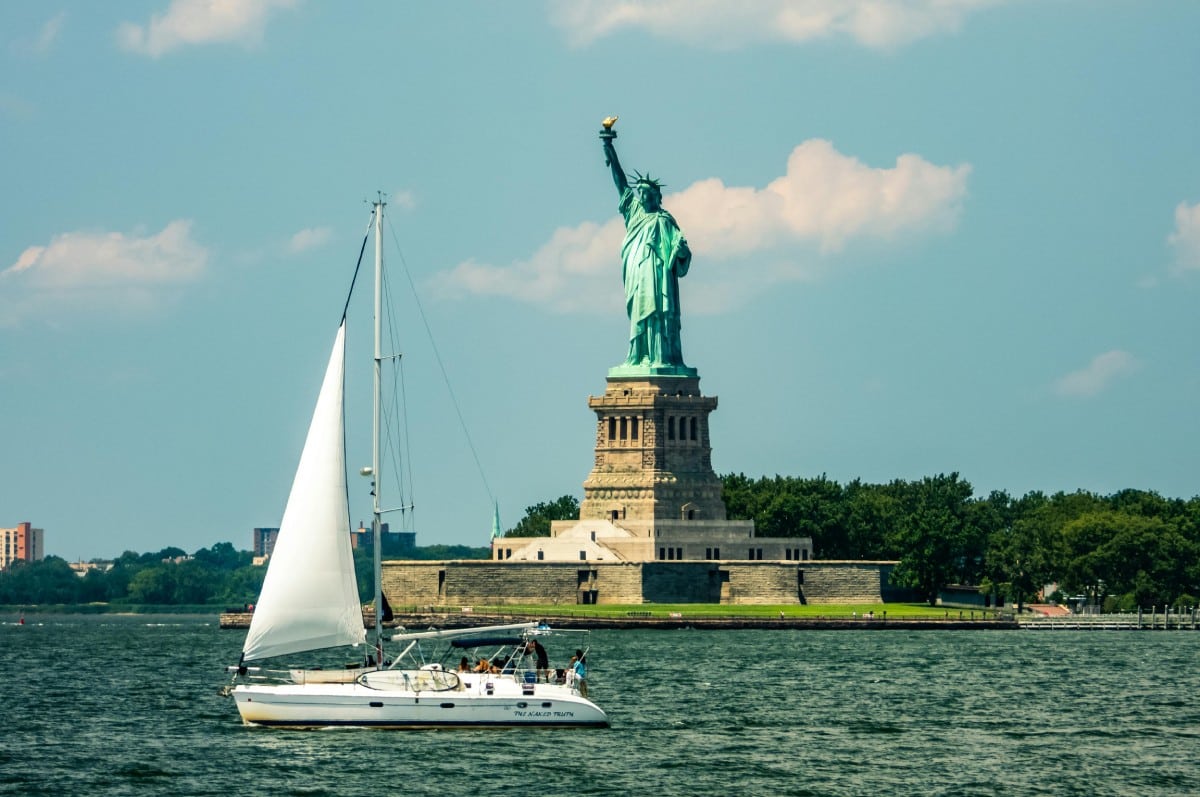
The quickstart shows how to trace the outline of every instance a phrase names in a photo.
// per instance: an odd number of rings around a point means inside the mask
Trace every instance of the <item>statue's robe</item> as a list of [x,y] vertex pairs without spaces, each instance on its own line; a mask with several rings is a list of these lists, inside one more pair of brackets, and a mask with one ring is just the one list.
[[627,310],[630,321],[630,345],[626,363],[630,365],[683,365],[680,338],[680,317],[678,278],[686,275],[690,265],[691,253],[685,238],[671,214],[662,209],[648,213],[638,200],[636,187],[632,186],[623,191],[619,208],[625,220],[626,233],[622,247],[623,273]]

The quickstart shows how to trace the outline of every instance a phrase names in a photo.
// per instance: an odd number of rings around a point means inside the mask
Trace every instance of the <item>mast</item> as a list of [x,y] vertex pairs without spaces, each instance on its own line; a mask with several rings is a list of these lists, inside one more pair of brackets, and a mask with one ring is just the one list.
[[382,482],[380,476],[381,394],[381,374],[382,360],[381,345],[382,291],[382,220],[385,204],[380,193],[375,204],[374,340],[373,376],[372,455],[372,470],[374,478],[374,488],[372,492],[372,510],[373,552],[376,662],[378,666],[383,667],[383,605],[381,580],[382,534],[380,493]]

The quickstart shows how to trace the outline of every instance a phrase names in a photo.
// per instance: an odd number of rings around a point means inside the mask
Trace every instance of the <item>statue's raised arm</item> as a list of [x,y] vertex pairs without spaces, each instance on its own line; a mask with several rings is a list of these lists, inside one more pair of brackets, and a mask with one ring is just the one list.
[[612,128],[617,120],[617,116],[611,116],[603,120],[600,135],[605,156],[605,164],[610,167],[615,185],[619,195],[623,196],[628,187],[627,177],[620,165],[613,142],[617,134]]

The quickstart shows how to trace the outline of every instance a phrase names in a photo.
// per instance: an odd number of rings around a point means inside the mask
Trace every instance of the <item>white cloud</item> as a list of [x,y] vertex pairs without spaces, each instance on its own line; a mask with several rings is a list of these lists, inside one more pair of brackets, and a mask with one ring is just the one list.
[[44,23],[36,37],[32,39],[17,39],[10,44],[9,51],[17,55],[30,56],[39,56],[44,55],[50,51],[62,30],[67,17],[67,12],[61,11]]
[[[873,168],[837,152],[829,142],[815,138],[796,147],[788,159],[785,173],[762,188],[727,186],[717,178],[704,179],[664,199],[664,205],[676,217],[702,267],[688,277],[689,308],[694,312],[715,313],[737,305],[778,283],[815,279],[822,269],[822,256],[839,251],[852,240],[892,240],[910,233],[952,230],[962,209],[970,166],[938,167],[913,154],[900,155],[893,168]],[[504,267],[470,260],[439,276],[435,282],[443,295],[500,295],[524,300],[563,312],[586,308],[607,311],[621,300],[619,250],[624,231],[620,217],[601,225],[591,222],[559,229],[529,258]],[[754,258],[755,279],[745,281],[737,270],[750,257]],[[596,296],[612,298],[598,303]]]
[[386,196],[386,200],[389,204],[389,206],[396,207],[406,210],[411,210],[416,208],[418,204],[416,195],[413,191],[405,189],[405,190],[396,191]]
[[57,39],[68,14],[64,11],[51,18],[43,27],[37,39],[34,44],[34,51],[40,53],[44,53],[48,51]]
[[1175,209],[1175,229],[1167,240],[1175,252],[1175,261],[1172,266],[1172,272],[1178,274],[1200,269],[1200,203],[1191,206],[1181,202]]
[[[623,225],[619,217],[603,225],[587,222],[572,228],[559,228],[531,257],[508,266],[496,266],[469,260],[434,277],[434,287],[440,295],[454,298],[465,294],[501,296],[527,301],[560,312],[569,312],[594,308],[611,309],[621,303],[619,250],[623,236]],[[606,300],[597,305],[597,296]]]
[[885,50],[933,35],[958,31],[969,12],[1004,0],[756,0],[750,3],[732,3],[725,0],[587,0],[580,2],[551,4],[549,13],[554,24],[566,31],[572,44],[584,45],[628,29],[645,29],[654,35],[718,49],[731,49],[761,42],[779,41],[794,43],[846,35],[863,46]]
[[68,14],[64,11],[59,13],[46,22],[39,34],[33,45],[33,51],[37,53],[44,53],[48,52],[58,38]]
[[329,227],[306,228],[294,234],[289,241],[287,248],[289,253],[296,254],[322,246],[330,241],[332,237],[332,231]]
[[1055,393],[1063,397],[1088,397],[1096,395],[1111,385],[1114,380],[1127,376],[1135,371],[1139,364],[1131,354],[1122,350],[1114,350],[1095,356],[1086,367],[1069,373],[1057,380],[1054,386]]
[[268,17],[278,8],[292,8],[296,0],[174,0],[164,14],[155,14],[145,26],[129,22],[122,23],[117,30],[117,40],[123,49],[156,58],[181,46],[199,44],[234,42],[247,46],[255,45],[261,41]]
[[68,232],[54,237],[48,244],[28,247],[8,269],[0,272],[0,325],[11,324],[23,317],[90,307],[94,309],[152,309],[166,290],[200,278],[206,268],[208,252],[191,238],[191,221],[176,219],[155,235],[140,236],[111,232]]
[[839,251],[851,237],[890,238],[907,231],[926,229],[947,230],[955,224],[965,195],[970,166],[938,167],[913,154],[900,155],[892,169],[871,168],[854,158],[839,154],[828,140],[812,139],[796,147],[788,158],[786,173],[762,189],[726,187],[715,178],[693,184],[675,199],[672,209],[685,232],[692,229],[689,241],[695,250],[721,257],[744,254],[784,241],[815,241],[824,252]]

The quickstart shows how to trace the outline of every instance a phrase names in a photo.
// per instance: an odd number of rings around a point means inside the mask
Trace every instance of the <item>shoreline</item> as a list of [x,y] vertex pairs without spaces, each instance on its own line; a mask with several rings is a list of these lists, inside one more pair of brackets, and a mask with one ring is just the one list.
[[[543,621],[555,629],[610,630],[869,630],[876,631],[899,630],[952,630],[1125,631],[1200,631],[1200,622],[1172,616],[1168,623],[1162,616],[1081,616],[1050,618],[1021,617],[984,618],[964,617],[881,617],[811,616],[807,617],[727,616],[641,616],[639,611],[626,616],[582,616],[574,614],[486,612],[464,613],[399,612],[385,627],[389,630],[455,629],[524,622]],[[0,615],[13,615],[0,621],[0,625],[19,625],[19,619],[24,617],[73,616],[128,618],[166,616],[216,618],[219,629],[244,630],[249,628],[252,613],[223,611],[216,607],[187,606],[142,608],[123,606],[116,610],[108,610],[92,605],[87,607],[51,606],[0,607]],[[373,628],[373,612],[368,609],[363,612],[364,627]]]
[[[790,617],[778,618],[756,617],[584,617],[572,615],[482,614],[397,613],[393,621],[384,625],[388,629],[463,628],[545,620],[554,629],[611,630],[648,629],[653,630],[1015,630],[1021,627],[1015,619],[976,620],[931,618],[927,619],[907,618],[902,619],[817,617]],[[220,628],[233,630],[249,628],[251,614],[247,613],[221,613]],[[369,613],[364,613],[364,622],[369,628],[374,621]]]

